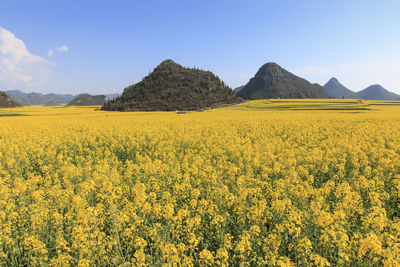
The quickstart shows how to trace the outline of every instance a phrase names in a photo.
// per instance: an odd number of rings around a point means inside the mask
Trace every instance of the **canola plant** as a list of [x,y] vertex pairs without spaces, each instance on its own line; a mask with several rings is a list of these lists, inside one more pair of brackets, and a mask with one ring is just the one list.
[[375,265],[400,266],[400,105],[395,102],[361,102],[347,100],[293,101],[253,101],[234,107],[178,115],[172,112],[143,112],[127,113],[99,111],[92,107],[29,107],[0,110],[0,266],[247,266],[286,266]]

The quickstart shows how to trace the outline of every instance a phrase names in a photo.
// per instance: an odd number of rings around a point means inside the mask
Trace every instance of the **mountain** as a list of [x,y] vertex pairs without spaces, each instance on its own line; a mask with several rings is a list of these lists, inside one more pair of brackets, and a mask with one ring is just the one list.
[[363,90],[358,92],[359,96],[364,99],[369,100],[398,100],[400,96],[387,90],[380,85],[376,84],[377,85],[372,85]]
[[335,78],[331,78],[324,86],[324,87],[327,92],[331,97],[340,98],[355,99],[378,100],[400,100],[400,96],[387,90],[380,85],[372,85],[368,87],[361,91],[357,92],[352,91],[345,87]]
[[245,86],[240,86],[234,89],[232,90],[236,93],[239,93],[244,87]]
[[285,98],[327,98],[329,97],[322,86],[316,84],[312,84],[306,80],[291,73],[281,67],[275,63],[265,63],[258,71],[255,75],[238,93],[240,97],[251,100],[256,99]]
[[185,68],[171,60],[165,60],[154,69],[151,73],[138,83],[125,88],[121,96],[113,100],[106,102],[102,109],[107,110],[130,111],[159,111],[182,110],[195,110],[203,108],[212,107],[223,104],[231,104],[241,102],[241,99],[215,75],[211,72],[192,68]]
[[356,99],[360,98],[359,94],[353,91],[352,91],[344,86],[335,78],[331,78],[324,86],[325,89],[329,96],[336,98],[355,99]]
[[62,105],[67,103],[74,99],[74,95],[70,94],[56,94],[52,93],[48,94],[43,94],[34,92],[30,93],[25,93],[19,90],[10,90],[5,92],[18,102],[25,106],[35,105],[54,106]]
[[0,90],[0,108],[10,108],[17,107],[21,106],[21,105],[8,96],[5,92],[1,92]]
[[67,104],[70,106],[91,106],[104,105],[105,102],[107,97],[104,95],[95,95],[85,94],[81,94],[77,96],[72,100],[72,101]]

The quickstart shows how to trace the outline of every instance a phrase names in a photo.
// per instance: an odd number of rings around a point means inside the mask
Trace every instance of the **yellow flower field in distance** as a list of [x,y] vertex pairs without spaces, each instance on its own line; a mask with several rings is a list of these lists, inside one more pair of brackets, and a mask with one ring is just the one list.
[[208,266],[310,266],[368,266],[375,265],[400,266],[400,101],[316,100],[285,100],[250,101],[236,106],[183,114],[172,112],[105,112],[96,107],[28,107],[0,110],[0,266]]

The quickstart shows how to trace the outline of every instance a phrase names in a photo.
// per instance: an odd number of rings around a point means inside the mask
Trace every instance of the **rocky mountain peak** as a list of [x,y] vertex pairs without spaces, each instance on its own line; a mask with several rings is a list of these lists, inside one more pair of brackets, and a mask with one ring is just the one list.
[[245,99],[256,99],[279,98],[327,98],[328,96],[323,87],[317,84],[312,84],[306,80],[295,75],[286,70],[274,62],[268,62],[261,67],[254,76],[238,93],[238,95]]

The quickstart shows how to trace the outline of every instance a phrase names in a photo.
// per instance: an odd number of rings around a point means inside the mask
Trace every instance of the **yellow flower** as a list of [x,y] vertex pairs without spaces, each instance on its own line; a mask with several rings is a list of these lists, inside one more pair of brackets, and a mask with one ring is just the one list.
[[199,254],[200,263],[211,266],[214,262],[214,257],[210,251],[206,249],[203,249]]
[[[27,266],[106,266],[115,265],[184,266],[205,265],[215,266],[242,265],[291,266],[295,265],[338,266],[350,264],[396,266],[400,264],[400,223],[398,219],[400,191],[400,107],[391,102],[323,99],[289,100],[271,100],[247,101],[239,106],[200,112],[188,112],[183,118],[172,112],[103,112],[91,107],[25,107],[12,110],[0,109],[0,263]],[[16,117],[1,116],[13,112],[31,115]]]

